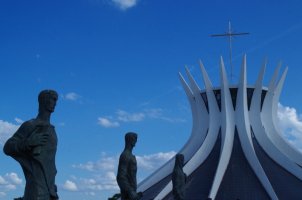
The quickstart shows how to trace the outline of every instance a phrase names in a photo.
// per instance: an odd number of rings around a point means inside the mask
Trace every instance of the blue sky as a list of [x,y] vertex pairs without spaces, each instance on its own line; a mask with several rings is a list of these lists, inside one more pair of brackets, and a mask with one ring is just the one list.
[[[202,89],[203,87],[198,61],[202,60],[214,84],[219,85],[218,57],[223,56],[228,69],[228,44],[226,38],[211,38],[210,34],[226,32],[229,19],[235,32],[250,32],[250,35],[234,38],[233,46],[234,84],[238,75],[243,54],[247,52],[248,82],[254,84],[264,58],[269,58],[265,81],[266,86],[279,60],[283,63],[282,69],[290,67],[280,101],[279,112],[280,124],[287,139],[302,150],[302,97],[300,93],[302,61],[302,38],[302,3],[297,0],[286,2],[266,0],[244,1],[148,0],[63,0],[41,1],[1,0],[0,5],[0,89],[1,93],[0,114],[0,147],[21,123],[36,116],[37,112],[37,94],[44,89],[55,89],[60,95],[56,110],[52,117],[59,139],[57,158],[57,182],[61,199],[66,200],[72,199],[79,200],[106,199],[117,191],[115,179],[117,159],[124,146],[124,134],[128,131],[136,131],[139,135],[138,142],[134,152],[137,156],[139,166],[138,179],[141,180],[166,161],[181,148],[190,135],[192,122],[190,108],[178,77],[178,72],[184,73],[184,65],[188,67]],[[25,182],[20,166],[11,158],[0,152],[0,199],[10,199],[22,195]]]

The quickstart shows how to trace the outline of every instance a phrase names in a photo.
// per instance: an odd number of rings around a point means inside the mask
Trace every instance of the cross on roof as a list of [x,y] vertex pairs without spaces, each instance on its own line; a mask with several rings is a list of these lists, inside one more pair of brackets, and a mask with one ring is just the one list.
[[228,31],[226,33],[220,34],[212,34],[211,37],[228,37],[229,41],[229,48],[230,54],[229,52],[230,60],[230,67],[231,69],[230,76],[231,82],[233,77],[233,73],[232,56],[232,37],[237,36],[250,34],[247,32],[242,32],[240,33],[232,32],[231,24],[230,20],[229,22]]

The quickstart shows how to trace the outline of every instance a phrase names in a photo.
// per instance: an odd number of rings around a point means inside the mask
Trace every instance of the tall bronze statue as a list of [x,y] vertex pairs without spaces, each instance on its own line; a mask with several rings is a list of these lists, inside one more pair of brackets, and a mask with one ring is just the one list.
[[128,132],[125,136],[125,147],[121,155],[120,155],[118,168],[117,179],[118,184],[120,188],[121,194],[121,199],[124,200],[138,200],[142,197],[142,193],[141,192],[137,193],[137,181],[136,177],[137,169],[137,164],[135,156],[131,153],[137,141],[137,134],[132,132]]
[[187,180],[187,175],[183,172],[184,160],[184,155],[182,154],[176,154],[175,159],[175,164],[174,169],[172,175],[173,192],[174,200],[184,200],[185,198],[185,187]]
[[23,200],[58,200],[57,189],[55,182],[55,177],[57,172],[55,163],[55,159],[57,147],[57,137],[54,126],[50,122],[51,113],[53,113],[55,108],[58,97],[57,91],[49,90],[42,90],[38,96],[39,110],[37,117],[23,123],[13,136],[4,144],[4,153],[14,158],[22,167],[26,181],[25,191],[24,193]]

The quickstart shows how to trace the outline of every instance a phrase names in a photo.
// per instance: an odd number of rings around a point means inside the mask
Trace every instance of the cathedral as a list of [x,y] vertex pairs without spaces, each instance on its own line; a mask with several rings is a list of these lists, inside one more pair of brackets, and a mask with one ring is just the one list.
[[[188,176],[186,187],[186,200],[204,200],[208,199],[217,200],[278,200],[297,200],[302,199],[302,154],[288,143],[282,136],[278,127],[277,110],[280,95],[287,72],[287,67],[279,77],[280,65],[276,69],[267,87],[262,85],[266,63],[263,64],[256,83],[252,85],[247,85],[246,58],[244,55],[239,79],[237,84],[231,86],[227,77],[223,59],[220,59],[220,86],[214,88],[202,63],[199,63],[204,83],[204,89],[200,89],[190,72],[186,68],[187,80],[179,73],[180,80],[191,106],[193,124],[191,135],[187,142],[179,152],[184,155],[185,161],[183,170]],[[137,190],[143,192],[143,200],[173,200],[171,176],[175,160],[173,158],[140,183]]]

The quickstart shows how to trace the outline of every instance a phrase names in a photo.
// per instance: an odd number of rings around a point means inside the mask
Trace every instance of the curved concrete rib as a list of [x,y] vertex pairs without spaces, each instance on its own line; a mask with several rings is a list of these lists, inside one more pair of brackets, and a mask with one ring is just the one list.
[[[190,99],[188,96],[188,98],[190,102],[193,106],[191,106],[192,112],[192,118],[193,122],[191,135],[189,139],[182,149],[181,148],[180,153],[184,154],[185,158],[185,162],[191,158],[194,153],[199,147],[201,144],[201,142],[194,142],[199,140],[197,139],[200,138],[200,131],[202,127],[201,126],[199,116],[201,116],[201,114],[199,114],[200,110],[198,108],[197,104],[196,99],[193,92],[188,85],[182,76],[180,72],[179,74],[180,80],[184,88],[188,88],[184,90],[190,91]],[[173,160],[173,168],[174,166],[174,158]],[[193,110],[194,108],[194,112]]]
[[[262,85],[265,71],[267,63],[265,59],[257,79],[254,90],[251,102],[250,108],[250,112],[253,112],[255,110],[259,111],[259,115],[260,114],[261,108],[261,103],[262,89]],[[260,119],[261,118],[257,118],[261,115],[258,116],[256,115],[255,114],[256,118]],[[252,119],[254,119],[254,117],[250,117],[250,121]]]
[[261,183],[264,188],[267,192],[271,199],[278,199],[276,194],[259,161],[255,152],[253,145],[250,129],[247,101],[246,76],[246,56],[244,56],[243,61],[241,72],[240,82],[238,86],[238,91],[237,95],[236,108],[235,115],[236,113],[236,124],[241,145],[244,154],[248,162]]
[[235,129],[234,120],[234,113],[231,96],[226,75],[225,69],[222,57],[220,58],[221,74],[221,117],[222,135],[221,152],[213,183],[208,198],[215,199],[222,180],[230,160],[233,145],[234,137],[234,127]]
[[283,63],[279,62],[275,70],[271,80],[268,87],[268,92],[273,92],[275,88],[276,84],[276,83],[278,76],[281,66],[281,64]]
[[262,124],[260,116],[261,95],[262,91],[262,86],[263,76],[265,69],[265,64],[264,64],[260,73],[257,81],[255,85],[255,87],[252,98],[251,103],[249,115],[251,125],[254,131],[254,134],[259,144],[270,157],[277,163],[284,168],[289,172],[301,180],[302,180],[302,169],[293,162],[276,148],[272,142],[267,136],[265,133],[265,130]]
[[276,86],[274,93],[273,102],[272,107],[273,105],[272,112],[272,117],[274,118],[272,118],[275,125],[276,125],[278,121],[277,122],[278,105],[280,96],[284,83],[286,76],[287,75],[288,67],[286,67],[277,85]]
[[217,139],[220,127],[220,120],[221,122],[220,115],[221,115],[217,104],[216,101],[213,89],[213,87],[207,74],[201,62],[200,65],[203,77],[204,83],[206,87],[206,92],[208,101],[209,111],[209,123],[208,121],[209,127],[207,136],[205,139],[203,144],[202,145],[187,164],[185,165],[184,170],[187,175],[189,175],[201,165],[206,159],[209,155],[213,148]]
[[279,99],[283,86],[285,79],[287,74],[288,68],[286,67],[275,89],[273,100],[272,109],[272,113],[273,127],[275,131],[275,135],[277,135],[283,140],[285,144],[289,146],[290,151],[287,153],[290,153],[290,157],[293,161],[301,166],[302,166],[302,154],[294,147],[283,138],[280,133],[277,125],[278,123],[277,114]]
[[[198,111],[196,103],[195,98],[192,91],[186,82],[181,74],[182,73],[179,73],[179,77],[182,85],[184,89],[190,104],[192,113],[192,118],[193,122],[191,135],[188,141],[187,142],[179,152],[185,155],[185,159],[187,160],[192,157],[193,153],[199,148],[200,144],[199,144],[194,141],[198,141],[198,138],[200,138],[199,134],[200,126],[198,115],[197,113]],[[171,159],[161,167],[140,183],[139,183],[137,191],[144,191],[152,186],[156,183],[164,178],[170,174],[173,170],[175,160],[174,157]]]
[[272,79],[272,80],[263,104],[263,109],[261,113],[261,119],[263,124],[265,128],[265,132],[274,145],[284,154],[291,160],[296,163],[302,166],[302,157],[300,153],[285,140],[283,138],[278,132],[274,122],[273,123],[273,119],[277,116],[273,116],[277,113],[277,111],[273,109],[277,109],[277,105],[279,100],[279,96],[281,92],[282,87],[286,74],[287,70],[285,70],[277,86],[276,86],[275,82],[276,80],[275,73]]
[[[186,69],[186,72],[190,82],[191,88],[193,92],[194,98],[195,96],[196,107],[198,111],[197,114],[198,124],[203,124],[199,127],[201,128],[198,130],[200,138],[199,136],[198,141],[195,141],[196,144],[197,142],[199,147],[203,142],[207,134],[208,127],[209,121],[209,116],[204,102],[202,98],[200,93],[201,91],[193,77],[189,71],[187,67]],[[185,155],[183,156],[187,156],[189,155]]]
[[[216,103],[215,95],[214,94],[212,85],[204,68],[202,64],[200,64],[200,65],[202,72],[208,100],[209,112],[209,118],[210,116],[208,133],[203,143],[196,153],[194,155],[186,164],[183,169],[184,171],[188,176],[200,166],[206,159],[212,150],[216,142],[220,126],[220,112],[217,104]],[[162,199],[172,191],[172,182],[170,181],[165,187],[155,198],[155,200],[160,200]],[[209,123],[203,121],[201,122],[206,128],[208,125],[203,123]],[[208,111],[203,111],[206,112]]]

